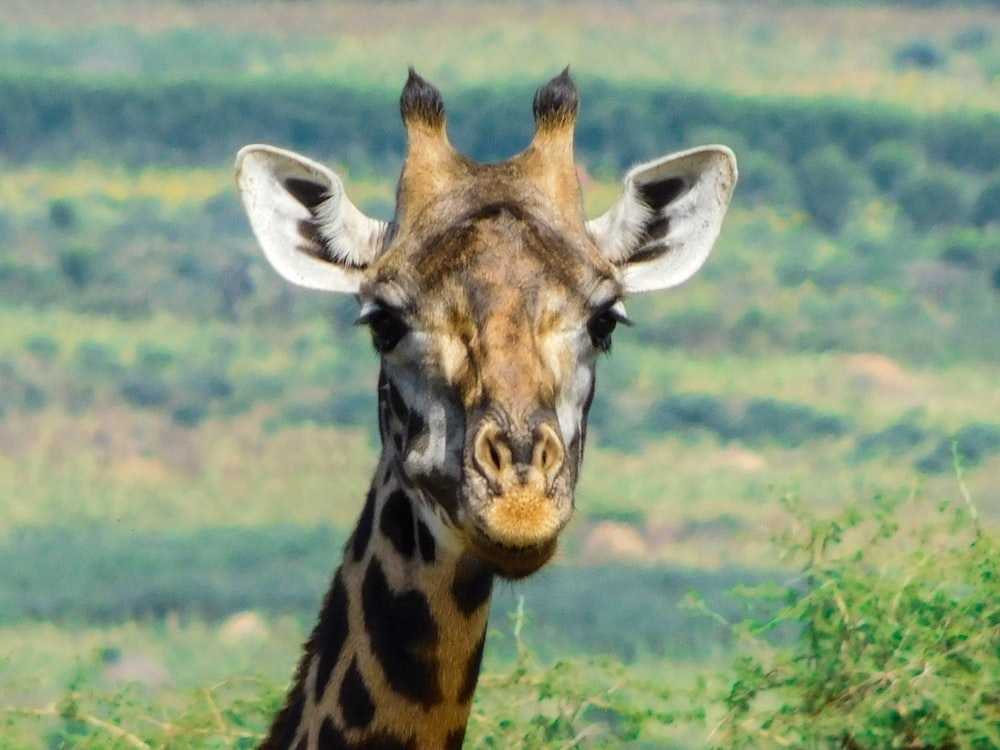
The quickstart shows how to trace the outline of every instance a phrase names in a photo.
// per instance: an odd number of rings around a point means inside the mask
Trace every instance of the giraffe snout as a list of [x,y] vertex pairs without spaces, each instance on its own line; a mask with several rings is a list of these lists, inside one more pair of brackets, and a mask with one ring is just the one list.
[[477,467],[489,484],[501,495],[517,489],[532,488],[546,495],[558,476],[564,462],[565,452],[559,433],[546,421],[540,421],[526,438],[512,435],[492,419],[481,425],[475,437],[473,456]]
[[484,559],[492,564],[496,572],[507,577],[520,577],[532,573],[547,561],[555,551],[556,538],[572,513],[572,494],[564,470],[566,453],[559,433],[546,413],[527,423],[532,426],[520,433],[502,426],[502,420],[486,417],[477,425],[470,447],[472,469],[477,476],[470,479],[470,485],[481,488],[469,498],[473,525],[468,531],[473,548]]

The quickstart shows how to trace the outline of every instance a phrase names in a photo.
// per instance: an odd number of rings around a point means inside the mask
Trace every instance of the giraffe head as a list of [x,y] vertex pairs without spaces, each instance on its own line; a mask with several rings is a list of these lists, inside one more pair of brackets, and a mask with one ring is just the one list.
[[478,557],[500,575],[516,579],[534,572],[549,559],[572,512],[598,355],[609,350],[615,325],[626,322],[625,294],[671,287],[686,280],[703,264],[718,234],[736,179],[735,158],[722,146],[701,147],[639,165],[626,174],[622,198],[602,216],[588,221],[583,212],[572,147],[579,97],[566,71],[539,89],[534,98],[535,134],[527,150],[502,163],[481,164],[459,154],[448,141],[441,93],[411,70],[400,101],[408,148],[398,188],[395,218],[389,223],[367,217],[348,200],[341,179],[325,167],[296,154],[268,146],[248,146],[239,153],[236,179],[255,234],[272,266],[285,278],[304,287],[356,295],[360,305],[359,323],[367,324],[381,361],[379,404],[385,470],[398,474],[439,542]]

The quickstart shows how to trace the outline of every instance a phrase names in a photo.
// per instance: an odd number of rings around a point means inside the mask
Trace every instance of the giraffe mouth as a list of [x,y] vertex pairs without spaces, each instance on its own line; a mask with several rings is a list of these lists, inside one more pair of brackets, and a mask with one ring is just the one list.
[[475,514],[468,537],[473,552],[493,568],[498,575],[510,579],[522,578],[535,572],[551,559],[556,550],[558,534],[568,520],[568,513],[563,512],[564,507],[553,498],[533,488],[521,486],[509,490],[501,496],[493,497]]
[[469,535],[469,545],[473,553],[486,564],[491,567],[496,575],[511,580],[521,579],[533,574],[546,564],[553,556],[557,548],[557,537],[553,536],[545,541],[525,546],[516,546],[503,543],[491,537],[481,530],[475,529]]

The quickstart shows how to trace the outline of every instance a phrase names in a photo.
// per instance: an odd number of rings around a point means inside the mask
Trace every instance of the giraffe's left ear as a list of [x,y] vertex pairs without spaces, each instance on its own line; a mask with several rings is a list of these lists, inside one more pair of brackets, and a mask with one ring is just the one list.
[[605,214],[586,223],[588,231],[600,250],[621,269],[626,290],[636,292],[664,289],[682,283],[695,273],[705,261],[719,233],[737,178],[736,156],[726,146],[706,146],[673,154],[635,167],[625,176],[623,196]]
[[358,291],[365,269],[383,251],[391,230],[389,223],[369,218],[351,203],[338,176],[321,164],[289,151],[265,145],[251,145],[242,149],[237,156],[236,169],[237,186],[255,235],[271,265],[286,279],[301,286],[324,291],[354,293]]

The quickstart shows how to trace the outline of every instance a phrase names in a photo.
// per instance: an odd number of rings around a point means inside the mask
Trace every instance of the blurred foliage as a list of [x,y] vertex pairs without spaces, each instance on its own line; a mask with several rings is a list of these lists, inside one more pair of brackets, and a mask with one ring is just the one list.
[[[535,645],[548,640],[546,617],[536,608],[575,579],[579,588],[566,594],[593,616],[617,609],[619,635],[662,615],[655,607],[661,596],[637,596],[623,607],[628,589],[613,570],[579,570],[530,592],[553,568],[525,587],[524,596],[499,595],[492,639],[473,706],[466,748],[727,748],[806,747],[860,750],[893,747],[934,750],[992,748],[1000,743],[997,715],[1000,698],[1000,601],[997,538],[984,528],[959,473],[960,502],[936,505],[907,495],[883,495],[850,504],[833,515],[817,515],[793,498],[784,502],[790,527],[772,542],[770,556],[783,570],[758,579],[678,580],[676,586],[689,590],[682,604],[687,627],[703,645],[711,632],[731,634],[736,652],[722,657],[731,666],[670,660],[658,649],[624,661],[611,641],[596,643],[616,655],[579,654],[560,632],[558,658],[549,657]],[[253,747],[281,703],[285,679],[235,677],[187,686],[115,686],[107,682],[107,666],[128,652],[110,632],[96,642],[102,645],[65,674],[55,701],[35,703],[34,694],[0,705],[6,747],[39,747],[40,738],[55,748],[176,748]],[[224,630],[200,630],[185,642],[176,624],[153,627],[157,638],[179,639],[181,652],[199,643],[215,643],[220,656],[234,648]],[[200,553],[202,563],[223,560],[234,567],[257,564],[232,547],[238,536],[215,532],[220,550]],[[302,550],[284,529],[268,540],[290,561]],[[671,619],[660,623],[663,640],[686,638]],[[0,672],[0,691],[18,695],[12,672]],[[722,599],[705,583],[735,585],[730,598]],[[261,648],[262,631],[242,644],[246,654]],[[201,574],[209,580],[219,573],[211,568]],[[622,581],[638,571],[621,569]]]
[[[205,528],[190,532],[126,532],[103,529],[20,529],[0,545],[0,565],[6,573],[0,582],[0,624],[10,624],[26,619],[63,623],[107,625],[132,619],[145,620],[173,617],[218,621],[245,610],[295,614],[304,621],[311,621],[338,559],[344,537],[327,528],[274,527],[262,528]],[[712,571],[618,565],[594,566],[560,565],[526,582],[498,591],[493,620],[500,625],[516,594],[527,601],[541,645],[539,653],[555,657],[568,641],[578,648],[604,652],[630,662],[652,653],[678,659],[703,658],[719,646],[719,635],[706,639],[703,623],[676,606],[686,589],[701,589],[713,607],[734,616],[740,606],[723,593],[735,584],[757,581],[762,575],[735,568]],[[583,620],[574,616],[584,602],[604,600]]]
[[[629,527],[646,555],[672,555],[687,539],[715,569],[644,566],[556,566],[497,595],[493,625],[502,628],[513,596],[523,594],[539,646],[525,647],[523,609],[491,650],[514,661],[484,674],[468,740],[469,747],[671,747],[676,724],[710,722],[719,748],[797,744],[819,747],[996,747],[997,643],[996,542],[962,518],[909,533],[908,524],[927,514],[881,501],[826,522],[793,508],[801,533],[756,560],[793,560],[803,571],[793,582],[753,587],[737,602],[722,589],[761,582],[731,547],[737,534],[772,523],[767,499],[785,464],[799,466],[798,483],[839,500],[861,483],[843,461],[920,473],[922,485],[961,466],[995,465],[1000,448],[994,369],[1000,358],[1000,124],[991,83],[1000,73],[993,27],[943,18],[941,31],[894,34],[885,50],[881,101],[837,98],[873,81],[852,67],[800,72],[803,89],[775,79],[773,59],[819,68],[858,49],[816,5],[800,15],[827,40],[799,38],[781,10],[789,1],[730,16],[753,32],[737,39],[721,24],[702,32],[725,35],[724,77],[677,40],[678,76],[648,66],[630,33],[622,56],[608,15],[582,32],[584,44],[523,34],[528,46],[582,61],[578,156],[596,178],[587,204],[601,211],[615,191],[609,179],[637,161],[700,142],[728,142],[738,153],[742,176],[717,256],[682,295],[629,300],[639,326],[620,335],[590,416],[601,490],[578,515]],[[0,451],[5,534],[0,548],[0,623],[49,618],[70,626],[139,617],[158,633],[251,608],[311,620],[354,509],[338,495],[368,469],[374,432],[374,357],[365,336],[352,331],[353,300],[293,292],[264,266],[231,185],[231,155],[246,142],[268,141],[336,162],[355,201],[373,214],[389,217],[404,141],[395,106],[403,65],[387,73],[393,50],[365,35],[365,45],[385,59],[371,66],[349,30],[336,39],[298,34],[294,65],[280,33],[243,33],[196,27],[153,32],[124,24],[62,31],[0,24]],[[0,692],[30,703],[0,707],[5,747],[250,747],[282,701],[281,684],[231,680],[163,701],[138,687],[108,688],[96,658],[65,679],[60,700],[31,707],[36,684],[6,686],[17,647],[0,666]],[[529,140],[531,80],[489,53],[510,40],[492,24],[486,36],[467,30],[480,58],[439,67],[455,143],[481,160],[507,158]],[[717,693],[684,694],[673,675],[734,637],[749,647]],[[273,525],[275,497],[288,497],[312,526]],[[712,622],[673,606],[686,589],[701,590]],[[453,29],[434,13],[417,43],[435,45]],[[851,356],[876,351],[900,372],[863,369]],[[646,52],[665,60],[664,29],[653,30]],[[685,34],[704,56],[720,49],[700,35]],[[900,5],[993,6],[995,2],[913,2]],[[612,654],[565,658],[568,648]],[[252,529],[193,525],[258,522]],[[601,55],[623,57],[602,71]],[[501,90],[498,74],[519,80]]]
[[743,592],[749,601],[777,603],[779,610],[766,618],[745,620],[736,627],[744,646],[721,692],[705,700],[719,700],[725,711],[710,740],[713,748],[780,747],[848,748],[858,750],[893,747],[944,750],[955,748],[992,748],[1000,745],[1000,576],[997,539],[979,525],[977,510],[962,487],[964,503],[929,509],[926,503],[899,496],[879,496],[870,504],[851,504],[832,518],[816,518],[796,502],[789,504],[798,526],[778,543],[785,562],[798,566],[801,574],[790,584],[749,588]]

